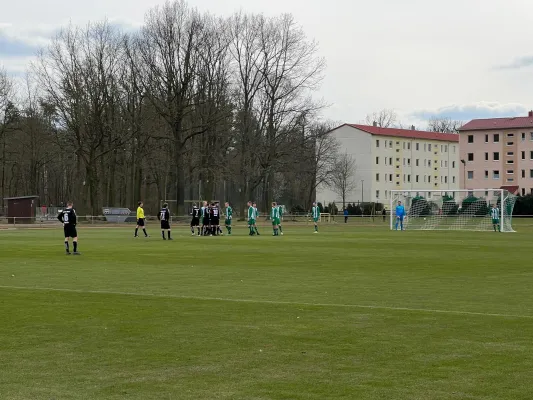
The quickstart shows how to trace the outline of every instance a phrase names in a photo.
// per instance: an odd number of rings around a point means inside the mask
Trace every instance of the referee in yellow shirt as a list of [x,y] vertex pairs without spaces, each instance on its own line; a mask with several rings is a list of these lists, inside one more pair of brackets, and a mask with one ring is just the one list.
[[137,224],[134,237],[138,237],[138,229],[141,227],[144,233],[145,237],[148,237],[148,235],[145,228],[145,216],[143,206],[143,202],[139,200],[138,204],[137,213]]

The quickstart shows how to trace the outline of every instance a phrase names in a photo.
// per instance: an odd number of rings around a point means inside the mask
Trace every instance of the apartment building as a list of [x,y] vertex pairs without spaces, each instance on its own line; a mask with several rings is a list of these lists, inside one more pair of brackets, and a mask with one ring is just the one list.
[[[428,132],[411,129],[381,128],[382,127],[353,124],[343,124],[330,132],[337,140],[341,147],[341,151],[345,152],[355,160],[356,168],[354,174],[356,189],[347,194],[348,202],[367,201],[389,203],[391,190],[404,190],[408,189],[426,191],[439,189],[444,190],[459,189],[459,138],[458,134]],[[317,200],[325,204],[332,202],[341,203],[341,197],[331,188],[323,185],[317,189]]]
[[530,111],[526,117],[483,119],[472,120],[460,129],[460,156],[462,172],[461,177],[461,188],[470,189],[505,188],[513,193],[523,195],[533,193],[533,111]]

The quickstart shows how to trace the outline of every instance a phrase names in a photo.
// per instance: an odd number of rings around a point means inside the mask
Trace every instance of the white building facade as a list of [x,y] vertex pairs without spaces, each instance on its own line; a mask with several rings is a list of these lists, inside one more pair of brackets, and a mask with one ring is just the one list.
[[[450,133],[440,133],[362,125],[344,124],[330,131],[340,145],[340,152],[348,154],[355,160],[356,169],[353,175],[357,188],[346,195],[346,202],[379,202],[388,206],[392,190],[418,190],[422,192],[432,190],[452,190],[460,188],[460,178],[459,135]],[[317,189],[317,201],[325,205],[334,202],[340,207],[342,203],[342,197],[332,188],[322,184]]]

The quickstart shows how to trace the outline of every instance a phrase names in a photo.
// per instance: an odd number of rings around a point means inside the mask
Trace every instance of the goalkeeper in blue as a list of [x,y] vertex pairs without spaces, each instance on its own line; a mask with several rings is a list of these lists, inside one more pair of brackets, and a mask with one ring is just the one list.
[[498,207],[494,204],[490,212],[492,221],[492,224],[495,232],[501,232],[500,219],[500,212]]
[[405,215],[405,209],[400,200],[397,205],[395,210],[396,218],[395,230],[398,230],[398,227],[400,224],[400,228],[403,232],[403,223]]

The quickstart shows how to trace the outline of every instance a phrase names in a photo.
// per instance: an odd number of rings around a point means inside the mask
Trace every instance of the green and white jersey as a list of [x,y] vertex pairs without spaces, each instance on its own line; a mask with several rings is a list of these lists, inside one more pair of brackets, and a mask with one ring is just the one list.
[[232,219],[233,210],[232,209],[229,205],[226,209],[225,214],[226,212],[226,219]]
[[281,219],[283,215],[283,210],[282,206],[278,206],[279,218]]
[[491,211],[491,218],[494,220],[498,220],[500,217],[500,213],[499,208],[492,208]]
[[312,209],[312,216],[315,220],[316,219],[320,218],[320,210],[319,206],[313,206]]
[[251,205],[248,210],[248,219],[255,219],[255,211],[253,207]]
[[254,211],[254,217],[252,218],[257,219],[259,214],[258,215],[258,211],[257,207],[253,207]]
[[271,218],[272,220],[281,218],[280,217],[279,208],[277,207],[272,207],[271,212]]

